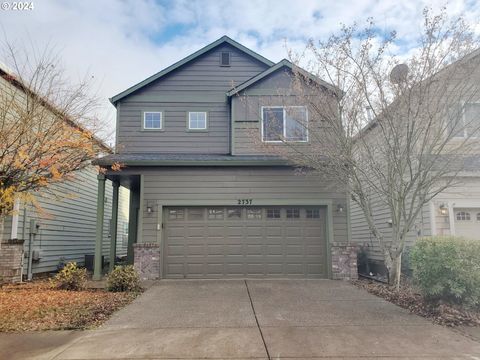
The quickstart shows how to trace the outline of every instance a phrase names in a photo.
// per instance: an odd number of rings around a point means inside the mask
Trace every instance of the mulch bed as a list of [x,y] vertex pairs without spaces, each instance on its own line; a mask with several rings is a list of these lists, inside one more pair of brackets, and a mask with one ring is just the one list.
[[468,310],[461,307],[448,304],[432,304],[425,301],[421,295],[415,291],[414,287],[406,283],[402,284],[399,291],[394,287],[381,283],[365,279],[361,279],[354,282],[355,285],[371,293],[408,310],[413,313],[432,320],[435,323],[447,326],[480,326],[480,313],[475,311]]
[[5,285],[0,288],[0,332],[43,330],[85,329],[97,326],[107,320],[112,313],[133,301],[138,294],[134,293],[114,293],[101,290],[70,291],[53,289],[48,280],[43,280],[30,283],[11,285]]

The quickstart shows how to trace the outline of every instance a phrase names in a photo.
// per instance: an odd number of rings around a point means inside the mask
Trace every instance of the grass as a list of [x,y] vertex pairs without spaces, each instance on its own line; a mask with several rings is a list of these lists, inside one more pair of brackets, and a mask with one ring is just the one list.
[[115,293],[102,290],[69,291],[53,289],[49,281],[44,280],[30,283],[11,285],[5,285],[0,288],[0,332],[47,330],[85,329],[95,327],[101,324],[109,318],[111,314],[133,301],[138,293]]

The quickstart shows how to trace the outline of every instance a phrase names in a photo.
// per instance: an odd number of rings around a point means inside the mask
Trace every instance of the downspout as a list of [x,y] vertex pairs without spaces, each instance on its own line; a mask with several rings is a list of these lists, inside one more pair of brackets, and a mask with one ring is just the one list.
[[[23,207],[22,230],[22,239],[25,243],[26,233],[26,228],[27,210],[25,204]],[[25,257],[23,252],[21,263],[21,268],[20,279],[21,283],[23,281],[23,277],[25,262]]]
[[18,198],[16,198],[14,202],[13,212],[12,219],[11,232],[10,239],[17,239],[18,237],[18,232],[19,216],[20,202]]

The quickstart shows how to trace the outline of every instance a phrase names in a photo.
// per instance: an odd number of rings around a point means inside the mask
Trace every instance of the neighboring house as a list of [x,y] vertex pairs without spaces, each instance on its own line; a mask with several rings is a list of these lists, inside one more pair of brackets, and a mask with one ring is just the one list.
[[[60,263],[74,261],[83,266],[85,255],[94,255],[97,190],[97,170],[95,166],[91,165],[72,174],[72,178],[49,186],[45,189],[34,194],[37,202],[36,206],[16,202],[14,214],[6,218],[4,233],[0,250],[0,275],[5,280],[19,281],[22,275],[27,276],[30,269],[32,274],[55,271]],[[126,256],[129,193],[124,189],[120,189],[119,198],[119,220],[117,248],[117,256]],[[2,91],[20,91],[25,94],[24,90],[5,67],[0,67],[0,79]],[[105,262],[109,261],[109,242],[110,234],[109,230],[110,212],[105,215],[104,233],[105,237],[104,246]],[[106,208],[111,210],[112,202],[112,186],[110,182],[105,195]],[[99,153],[110,153],[110,148],[98,140]],[[28,260],[31,251],[31,270]],[[24,258],[22,262],[22,249]]]
[[[266,154],[257,143],[275,143],[279,139],[273,130],[280,130],[288,140],[302,142],[309,147],[309,135],[298,123],[309,121],[309,108],[292,95],[288,106],[278,90],[290,91],[292,64],[285,60],[276,64],[227,37],[218,40],[112,98],[111,102],[117,109],[116,152],[94,162],[105,169],[106,178],[131,190],[129,257],[144,278],[240,278],[251,277],[342,278],[356,275],[356,257],[350,257],[349,239],[346,190],[313,174],[300,174],[282,159]],[[103,210],[101,201],[98,205],[100,220]],[[118,164],[122,166],[120,171],[110,169]],[[103,189],[104,179],[100,179],[99,192]],[[320,86],[330,86],[316,78]],[[98,236],[97,245],[103,240]]]
[[[468,94],[468,99],[461,100],[462,120],[465,124],[469,124],[456,137],[460,142],[474,134],[467,131],[477,131],[471,140],[475,150],[465,158],[463,171],[459,173],[454,185],[441,193],[428,203],[424,207],[413,228],[409,233],[406,239],[406,245],[407,251],[415,242],[419,238],[427,236],[459,236],[480,241],[480,155],[478,150],[480,143],[480,133],[476,130],[480,129],[480,95],[477,90],[475,94]],[[352,241],[365,246],[371,260],[375,263],[383,263],[383,257],[375,240],[370,231],[362,211],[359,206],[351,201],[351,225]],[[387,240],[391,230],[391,216],[386,206],[377,201],[373,208],[374,220],[379,230]],[[477,50],[450,66],[455,66],[461,63],[476,67],[480,67],[480,50]],[[480,79],[469,79],[478,83]],[[474,71],[470,74],[478,74],[478,71]],[[445,90],[450,87],[445,83]],[[443,71],[449,71],[448,67]]]

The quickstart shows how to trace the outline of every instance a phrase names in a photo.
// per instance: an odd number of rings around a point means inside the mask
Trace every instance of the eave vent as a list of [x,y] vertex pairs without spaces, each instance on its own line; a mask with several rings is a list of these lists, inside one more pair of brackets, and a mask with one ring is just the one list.
[[230,66],[230,61],[231,59],[230,52],[222,52],[220,58],[220,66],[222,66],[226,67]]

